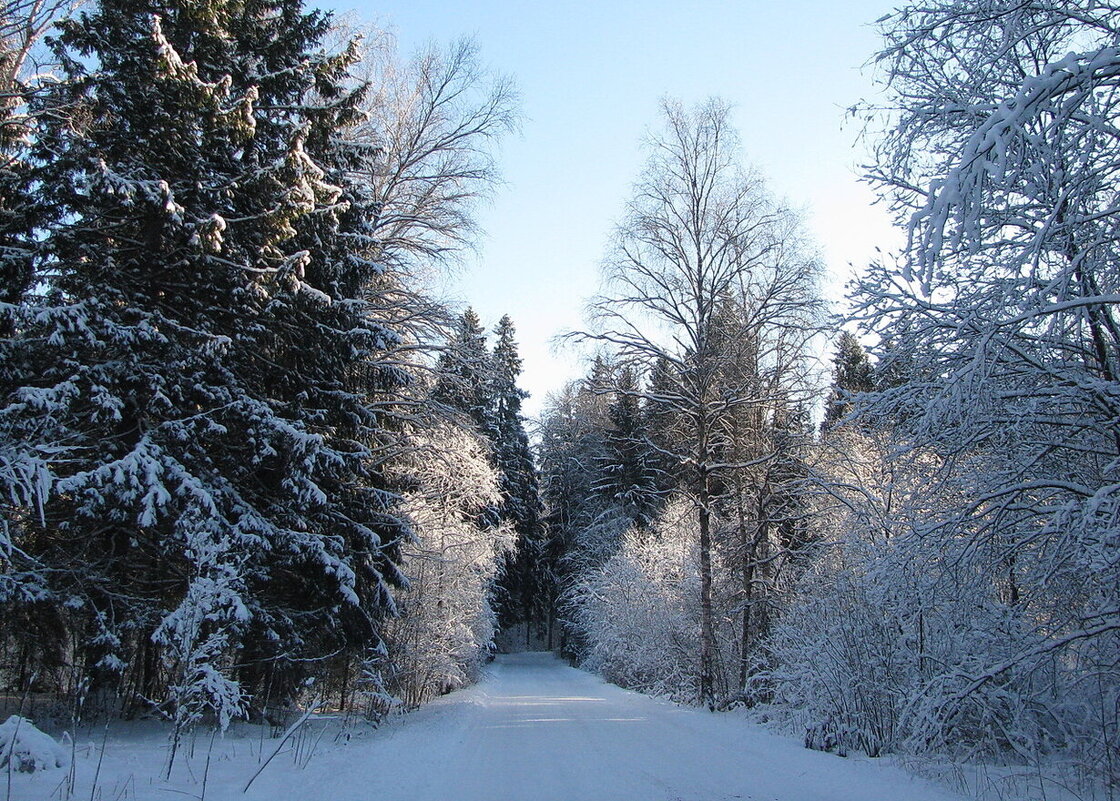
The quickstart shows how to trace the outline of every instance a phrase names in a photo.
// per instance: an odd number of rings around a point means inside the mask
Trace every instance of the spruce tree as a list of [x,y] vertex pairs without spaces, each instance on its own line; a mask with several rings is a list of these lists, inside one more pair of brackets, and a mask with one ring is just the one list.
[[865,352],[856,337],[847,331],[842,331],[837,341],[837,350],[833,360],[833,382],[827,403],[822,427],[827,428],[834,425],[848,415],[851,409],[853,397],[860,392],[871,392],[874,388],[872,367]]
[[[52,294],[16,348],[27,367],[25,383],[9,395],[0,419],[7,436],[65,443],[55,460],[59,481],[37,529],[27,538],[28,554],[50,568],[46,598],[67,622],[84,654],[86,671],[103,698],[133,687],[140,698],[167,698],[183,726],[209,714],[222,723],[245,709],[246,694],[233,665],[284,661],[289,666],[307,663],[338,647],[377,643],[373,615],[390,603],[384,580],[396,577],[389,558],[404,530],[391,497],[369,480],[360,438],[337,437],[335,421],[296,389],[295,343],[310,343],[316,356],[336,353],[317,391],[355,365],[341,336],[325,345],[316,337],[332,324],[328,314],[305,314],[281,328],[280,313],[308,299],[327,306],[332,296],[309,282],[334,269],[312,223],[342,212],[341,191],[314,160],[309,144],[336,124],[309,95],[330,99],[345,64],[313,53],[330,20],[304,12],[296,0],[107,0],[64,26],[55,48],[66,79],[45,97],[48,110],[37,144],[42,192],[58,220],[42,232],[39,259]],[[163,693],[161,660],[170,670],[173,685]],[[335,491],[357,477],[348,495]]]
[[437,364],[437,382],[432,394],[432,400],[453,412],[464,414],[472,421],[478,432],[493,440],[495,435],[492,394],[494,387],[491,358],[487,348],[485,332],[478,315],[469,307],[456,321],[451,337]]
[[494,430],[493,448],[503,499],[499,511],[500,518],[511,522],[517,535],[515,550],[508,560],[502,584],[508,599],[502,610],[504,623],[523,622],[529,624],[541,621],[547,604],[543,603],[547,579],[541,572],[545,564],[538,479],[521,413],[521,402],[528,395],[516,385],[522,365],[518,352],[512,320],[508,315],[502,317],[495,329],[496,341],[492,356],[492,386]]
[[497,465],[502,476],[505,499],[502,516],[512,521],[519,532],[526,534],[535,533],[539,526],[540,506],[536,472],[521,412],[522,400],[529,395],[516,384],[522,367],[512,321],[508,315],[502,317],[495,331],[496,341],[493,353],[493,381],[492,388],[494,447]]
[[658,512],[659,500],[651,442],[645,429],[640,402],[640,386],[634,370],[627,366],[618,371],[609,412],[611,426],[606,437],[606,454],[603,460],[603,475],[595,489],[620,510],[630,525],[648,526]]
[[[401,512],[400,477],[390,466],[408,447],[401,406],[414,402],[410,358],[404,354],[399,315],[415,313],[394,308],[406,292],[375,232],[380,205],[370,192],[368,175],[378,170],[381,156],[347,134],[364,118],[365,88],[349,89],[348,70],[359,57],[355,41],[341,54],[311,58],[302,90],[307,97],[300,145],[309,180],[304,185],[303,196],[321,195],[326,202],[300,219],[290,246],[301,257],[297,265],[279,275],[260,319],[262,336],[242,366],[256,392],[268,397],[275,413],[317,439],[325,457],[315,464],[314,478],[320,503],[277,507],[276,512],[295,529],[312,532],[352,562],[352,588],[359,603],[338,605],[335,587],[307,570],[306,552],[276,566],[287,580],[274,582],[272,569],[263,573],[260,589],[270,613],[257,621],[243,655],[244,675],[272,694],[295,685],[307,670],[307,659],[337,655],[334,662],[362,659],[381,648],[377,618],[394,607],[390,586],[404,583],[396,564],[412,530]],[[285,480],[288,468],[270,469],[269,480]],[[309,16],[321,36],[326,17]],[[328,558],[315,554],[311,564]]]
[[[570,587],[575,577],[596,562],[598,550],[586,548],[586,533],[599,517],[604,505],[602,495],[595,490],[602,480],[601,470],[606,458],[605,442],[608,423],[602,396],[591,391],[586,380],[570,383],[550,399],[540,422],[540,484],[546,541],[544,558],[548,573],[547,596],[550,608],[555,609],[566,588]],[[561,633],[561,649],[569,655],[578,655],[582,649],[577,632],[565,626]]]
[[458,318],[450,340],[438,361],[436,382],[431,399],[446,411],[470,422],[488,443],[490,462],[498,472],[501,503],[483,509],[480,523],[492,526],[508,521],[516,532],[517,544],[508,558],[497,590],[502,626],[541,620],[548,603],[542,600],[547,581],[542,572],[546,564],[537,473],[521,413],[521,402],[528,395],[517,386],[522,363],[518,353],[514,325],[508,315],[502,317],[495,329],[496,340],[493,352],[487,351],[485,331],[476,313],[469,308]]
[[656,358],[650,368],[641,410],[644,427],[649,433],[651,448],[651,464],[654,474],[655,487],[661,497],[678,488],[682,479],[679,461],[675,455],[680,446],[682,419],[681,413],[673,404],[672,400],[678,392],[679,375],[673,364],[666,358]]

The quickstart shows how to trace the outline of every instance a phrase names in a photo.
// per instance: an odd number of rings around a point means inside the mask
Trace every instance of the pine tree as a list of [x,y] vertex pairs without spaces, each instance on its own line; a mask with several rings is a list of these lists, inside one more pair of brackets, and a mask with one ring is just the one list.
[[487,347],[485,332],[478,315],[469,307],[458,319],[447,347],[440,356],[437,367],[437,382],[432,394],[432,400],[450,410],[467,415],[480,433],[492,440],[495,434],[492,399],[493,383],[491,359]]
[[498,513],[501,519],[511,522],[517,535],[517,544],[508,561],[502,584],[508,599],[503,609],[504,622],[540,622],[546,610],[542,609],[546,580],[541,571],[544,561],[544,544],[537,473],[521,413],[521,402],[528,395],[516,385],[522,365],[518,352],[512,320],[507,315],[502,317],[495,329],[496,340],[492,356],[493,372],[492,394],[494,413],[494,456],[499,475],[503,501]]
[[862,392],[870,392],[874,388],[872,367],[861,345],[856,337],[847,331],[842,331],[837,341],[837,350],[833,360],[833,382],[827,403],[824,420],[822,427],[827,428],[834,425],[848,415],[851,409],[853,396]]
[[[335,490],[353,477],[364,478],[367,451],[331,434],[334,421],[294,391],[296,367],[282,362],[329,318],[309,315],[281,330],[278,313],[299,295],[325,304],[331,296],[307,282],[321,279],[327,249],[308,246],[316,231],[311,220],[339,211],[340,192],[308,152],[309,142],[337,123],[307,105],[311,91],[329,99],[344,65],[311,52],[330,24],[322,14],[305,14],[295,0],[147,2],[108,0],[64,26],[56,49],[67,79],[45,97],[50,110],[37,144],[42,192],[58,211],[56,223],[43,232],[40,259],[52,295],[18,346],[28,380],[8,398],[0,420],[8,436],[66,443],[55,461],[60,478],[40,525],[27,537],[28,553],[50,567],[48,598],[82,645],[87,673],[106,698],[123,690],[126,679],[142,698],[160,699],[163,659],[174,677],[167,694],[182,727],[208,714],[223,723],[244,710],[246,697],[232,665],[284,658],[290,666],[323,657],[328,649],[377,642],[372,616],[391,603],[384,581],[395,577],[389,558],[402,529],[391,498],[362,480],[340,500]],[[317,357],[353,345],[339,338],[314,350]],[[345,356],[332,362],[334,380],[356,361]]]

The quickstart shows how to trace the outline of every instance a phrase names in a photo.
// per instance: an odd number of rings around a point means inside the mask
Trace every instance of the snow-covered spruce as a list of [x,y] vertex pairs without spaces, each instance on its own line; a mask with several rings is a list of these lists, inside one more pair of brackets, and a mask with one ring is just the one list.
[[382,429],[356,376],[377,374],[377,360],[399,341],[387,323],[375,322],[357,296],[377,270],[368,259],[347,261],[321,243],[343,239],[360,222],[347,218],[339,153],[326,145],[355,118],[353,93],[342,87],[353,50],[332,57],[314,52],[330,24],[321,13],[304,14],[298,2],[233,5],[216,0],[206,13],[108,0],[65,22],[56,48],[63,75],[39,100],[45,110],[36,139],[44,201],[52,213],[41,221],[35,265],[51,292],[18,309],[19,337],[10,343],[1,424],[7,442],[46,444],[56,480],[41,514],[11,516],[14,573],[42,580],[33,596],[15,590],[3,599],[10,619],[28,619],[77,646],[76,663],[87,665],[92,702],[111,710],[120,698],[167,712],[183,727],[205,717],[222,725],[245,711],[246,700],[292,696],[312,659],[363,648],[376,639],[376,617],[392,605],[386,583],[396,581],[392,548],[408,534],[395,494],[372,466]]

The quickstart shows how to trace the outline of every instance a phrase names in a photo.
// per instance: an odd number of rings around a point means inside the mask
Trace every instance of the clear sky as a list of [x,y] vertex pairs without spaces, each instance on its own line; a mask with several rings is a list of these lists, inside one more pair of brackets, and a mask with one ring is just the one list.
[[874,92],[873,69],[864,67],[878,45],[873,22],[894,7],[890,0],[739,0],[666,0],[518,3],[495,0],[333,0],[329,6],[395,30],[403,55],[430,41],[445,43],[468,35],[478,42],[484,63],[514,78],[522,98],[523,132],[507,139],[498,157],[505,183],[478,215],[485,237],[446,289],[450,299],[473,306],[490,328],[504,312],[514,319],[524,361],[522,384],[531,394],[525,412],[537,414],[546,394],[582,373],[576,354],[555,352],[551,341],[558,333],[582,327],[584,301],[598,289],[598,267],[610,234],[642,166],[641,140],[657,124],[659,98],[668,95],[690,104],[716,95],[733,104],[745,162],[761,169],[773,191],[804,212],[830,274],[829,296],[838,297],[851,268],[871,260],[876,246],[897,247],[898,238],[869,189],[857,179],[864,146],[857,145],[858,123],[846,119],[845,109]]

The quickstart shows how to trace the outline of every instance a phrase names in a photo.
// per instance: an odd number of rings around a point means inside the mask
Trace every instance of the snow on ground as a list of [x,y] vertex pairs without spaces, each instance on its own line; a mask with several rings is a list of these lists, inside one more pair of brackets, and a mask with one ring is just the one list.
[[49,736],[35,727],[31,721],[13,714],[4,723],[0,724],[0,768],[6,768],[10,765],[13,770],[27,773],[59,767],[67,763],[67,756],[62,746]]
[[[480,685],[452,694],[377,730],[359,726],[347,742],[337,721],[316,721],[267,766],[245,795],[241,789],[279,741],[261,738],[259,727],[243,727],[210,745],[209,735],[198,737],[167,783],[161,778],[166,756],[166,735],[132,726],[107,735],[96,791],[90,794],[101,751],[101,735],[75,747],[75,797],[123,801],[191,797],[205,801],[283,801],[287,799],[337,801],[630,801],[949,801],[958,797],[879,761],[848,759],[804,749],[800,743],[738,718],[679,706],[617,688],[592,675],[567,666],[549,653],[525,653],[500,656]],[[65,798],[66,767],[31,775],[13,774],[10,799],[37,801]],[[0,777],[0,800],[3,796],[6,777]]]

